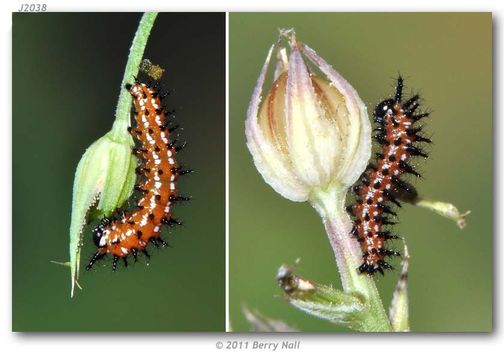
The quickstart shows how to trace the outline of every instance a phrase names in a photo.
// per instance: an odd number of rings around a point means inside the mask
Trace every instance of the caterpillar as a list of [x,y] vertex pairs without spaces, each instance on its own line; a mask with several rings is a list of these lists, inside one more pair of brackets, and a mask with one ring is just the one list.
[[190,197],[178,196],[177,185],[177,180],[179,176],[192,172],[178,167],[175,156],[185,145],[176,146],[176,142],[170,139],[172,133],[177,127],[170,127],[165,118],[172,113],[164,109],[161,100],[168,94],[160,94],[159,85],[151,86],[137,80],[133,85],[127,83],[126,88],[132,96],[135,109],[136,126],[127,128],[140,145],[131,150],[137,156],[140,164],[135,170],[141,181],[134,187],[141,195],[137,202],[136,208],[129,211],[123,211],[119,219],[104,218],[93,231],[93,240],[97,250],[89,262],[86,269],[90,270],[96,262],[107,254],[113,255],[112,270],[116,270],[119,259],[123,259],[124,265],[128,266],[127,257],[131,254],[137,261],[137,256],[140,251],[148,258],[147,246],[151,243],[157,247],[169,245],[159,237],[163,225],[181,225],[180,221],[172,217],[172,207],[176,202],[190,200]]
[[374,109],[373,116],[377,126],[374,130],[376,133],[373,137],[381,147],[381,152],[377,153],[376,161],[370,164],[353,190],[357,197],[357,201],[346,208],[353,217],[354,221],[351,232],[357,239],[363,253],[363,262],[359,267],[357,271],[371,275],[377,272],[384,274],[384,269],[389,270],[394,268],[384,259],[388,257],[400,256],[399,252],[388,249],[385,245],[388,240],[399,238],[386,228],[395,224],[389,216],[397,216],[391,205],[402,207],[398,199],[407,196],[414,196],[417,192],[412,185],[400,178],[405,174],[411,174],[419,178],[421,176],[410,163],[411,158],[418,156],[428,158],[427,154],[415,144],[420,142],[431,143],[430,139],[421,134],[422,126],[417,126],[418,121],[428,116],[428,112],[417,112],[420,98],[418,94],[403,102],[403,79],[399,75],[395,91],[395,96],[379,103]]

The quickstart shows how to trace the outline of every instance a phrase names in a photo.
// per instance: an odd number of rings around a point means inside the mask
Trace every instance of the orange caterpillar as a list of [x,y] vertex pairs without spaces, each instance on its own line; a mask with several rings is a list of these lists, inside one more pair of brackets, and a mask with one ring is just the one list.
[[155,87],[153,88],[143,83],[137,82],[126,87],[133,97],[136,111],[136,127],[127,129],[136,137],[141,146],[133,149],[133,153],[139,157],[141,164],[137,169],[137,174],[141,176],[141,182],[134,188],[140,191],[142,195],[138,201],[136,209],[129,212],[124,212],[119,219],[111,219],[105,218],[93,231],[93,240],[98,249],[87,266],[87,270],[91,269],[95,262],[109,253],[113,256],[112,271],[116,270],[118,261],[121,257],[127,267],[127,258],[131,253],[136,261],[139,250],[149,257],[146,247],[151,243],[158,247],[167,245],[160,237],[161,229],[164,224],[172,225],[181,223],[172,217],[172,206],[177,201],[190,199],[177,195],[177,177],[192,171],[178,168],[174,155],[184,146],[176,147],[174,141],[170,142],[170,135],[175,128],[169,128],[165,122],[166,112],[161,103],[161,96]]
[[399,238],[388,230],[384,230],[384,226],[395,224],[385,214],[396,216],[389,203],[401,206],[394,194],[401,192],[416,194],[414,187],[400,179],[403,174],[407,173],[420,176],[409,163],[412,156],[428,157],[425,153],[414,144],[418,142],[430,142],[430,140],[420,135],[421,126],[415,126],[417,121],[427,116],[429,113],[416,113],[419,103],[419,96],[417,95],[402,103],[403,78],[398,77],[395,98],[387,99],[376,106],[373,114],[378,127],[374,130],[378,132],[374,137],[382,147],[382,151],[378,154],[376,163],[369,166],[362,177],[360,185],[354,186],[354,191],[357,195],[357,202],[346,209],[354,216],[354,224],[351,233],[356,236],[363,252],[363,264],[358,268],[360,272],[372,275],[376,272],[384,273],[382,269],[392,269],[391,265],[385,261],[386,257],[401,255],[385,247],[385,242],[390,239]]

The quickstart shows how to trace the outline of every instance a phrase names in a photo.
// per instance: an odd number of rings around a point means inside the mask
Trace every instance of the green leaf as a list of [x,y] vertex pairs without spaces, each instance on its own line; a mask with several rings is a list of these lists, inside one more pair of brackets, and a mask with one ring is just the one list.
[[254,332],[295,332],[299,331],[280,320],[271,318],[263,314],[256,310],[250,310],[246,305],[242,304],[242,311],[246,319],[252,327]]
[[466,211],[465,213],[460,213],[459,211],[453,204],[435,200],[425,199],[417,197],[413,203],[415,205],[421,207],[426,208],[442,216],[452,220],[456,222],[457,226],[462,229],[466,226],[465,217],[470,214],[470,211]]
[[404,246],[401,274],[394,291],[393,297],[389,311],[389,317],[393,330],[397,332],[406,332],[410,331],[409,320],[409,311],[408,288],[409,253],[405,241]]
[[299,309],[309,314],[329,321],[336,324],[347,327],[354,330],[365,331],[361,323],[362,313],[365,307],[365,305],[358,296],[354,296],[332,288],[331,300],[326,302],[305,300],[300,300],[292,298],[289,299],[289,303]]
[[369,308],[365,298],[361,294],[355,293],[346,293],[331,286],[321,285],[306,279],[301,276],[292,274],[292,268],[282,264],[277,273],[277,279],[282,289],[288,302],[295,307],[309,314],[329,321],[333,323],[359,331],[369,331],[374,317],[373,313],[369,311]]

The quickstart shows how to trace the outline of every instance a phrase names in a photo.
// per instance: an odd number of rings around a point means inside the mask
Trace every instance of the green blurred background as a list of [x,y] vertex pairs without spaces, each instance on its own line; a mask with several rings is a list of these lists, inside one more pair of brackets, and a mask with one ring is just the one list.
[[[84,289],[70,299],[70,269],[52,264],[50,260],[67,261],[73,176],[78,162],[87,147],[111,128],[129,48],[141,16],[134,13],[112,14],[13,14],[13,331],[224,331],[225,321],[225,20],[223,13],[205,14],[160,14],[155,23],[144,55],[167,70],[161,82],[173,94],[164,101],[168,107],[175,107],[182,128],[181,138],[189,143],[178,159],[181,164],[196,169],[197,173],[180,179],[181,193],[192,195],[194,200],[188,205],[177,205],[176,214],[186,224],[170,232],[166,229],[163,236],[174,248],[152,250],[150,266],[141,258],[138,264],[112,273],[109,261],[101,262],[96,271],[82,273],[80,282]],[[85,236],[82,262],[84,267],[94,251],[89,228]]]
[[[426,210],[404,205],[395,231],[407,240],[411,256],[410,281],[411,330],[425,332],[492,331],[492,85],[492,14],[414,13],[405,14],[335,13],[318,14],[312,13],[283,14],[279,13],[232,13],[230,17],[230,320],[234,331],[251,330],[239,308],[244,304],[272,318],[284,320],[290,325],[304,331],[348,331],[343,328],[309,316],[289,306],[280,296],[281,292],[275,281],[275,270],[284,262],[291,263],[298,257],[302,257],[297,273],[318,282],[340,286],[333,255],[320,220],[308,203],[292,203],[274,192],[256,170],[245,144],[244,127],[245,113],[253,88],[269,47],[277,38],[279,28],[295,28],[298,38],[314,49],[355,87],[371,112],[377,102],[392,93],[395,80],[399,72],[406,78],[407,91],[419,91],[427,108],[434,111],[426,123],[426,133],[432,135],[433,145],[428,148],[430,155],[428,161],[418,163],[424,179],[414,182],[422,196],[454,203],[461,211],[472,210],[466,229],[460,231],[455,223]],[[397,271],[376,279],[387,309],[398,275]]]

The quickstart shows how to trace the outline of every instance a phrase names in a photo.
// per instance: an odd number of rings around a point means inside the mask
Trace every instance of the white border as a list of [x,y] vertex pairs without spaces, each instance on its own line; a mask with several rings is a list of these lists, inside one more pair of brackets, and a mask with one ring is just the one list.
[[226,235],[226,282],[225,286],[226,290],[226,304],[225,309],[226,313],[225,326],[227,332],[231,330],[229,315],[229,256],[229,225],[230,227],[229,218],[229,188],[230,184],[229,171],[229,45],[229,15],[227,12],[225,17],[226,25],[226,67],[225,71],[226,77],[226,108],[225,112],[226,116],[226,133],[225,137],[226,145],[225,153],[226,159],[225,161],[226,165],[225,175],[226,179],[226,207],[225,211],[226,215],[226,227],[225,231]]

